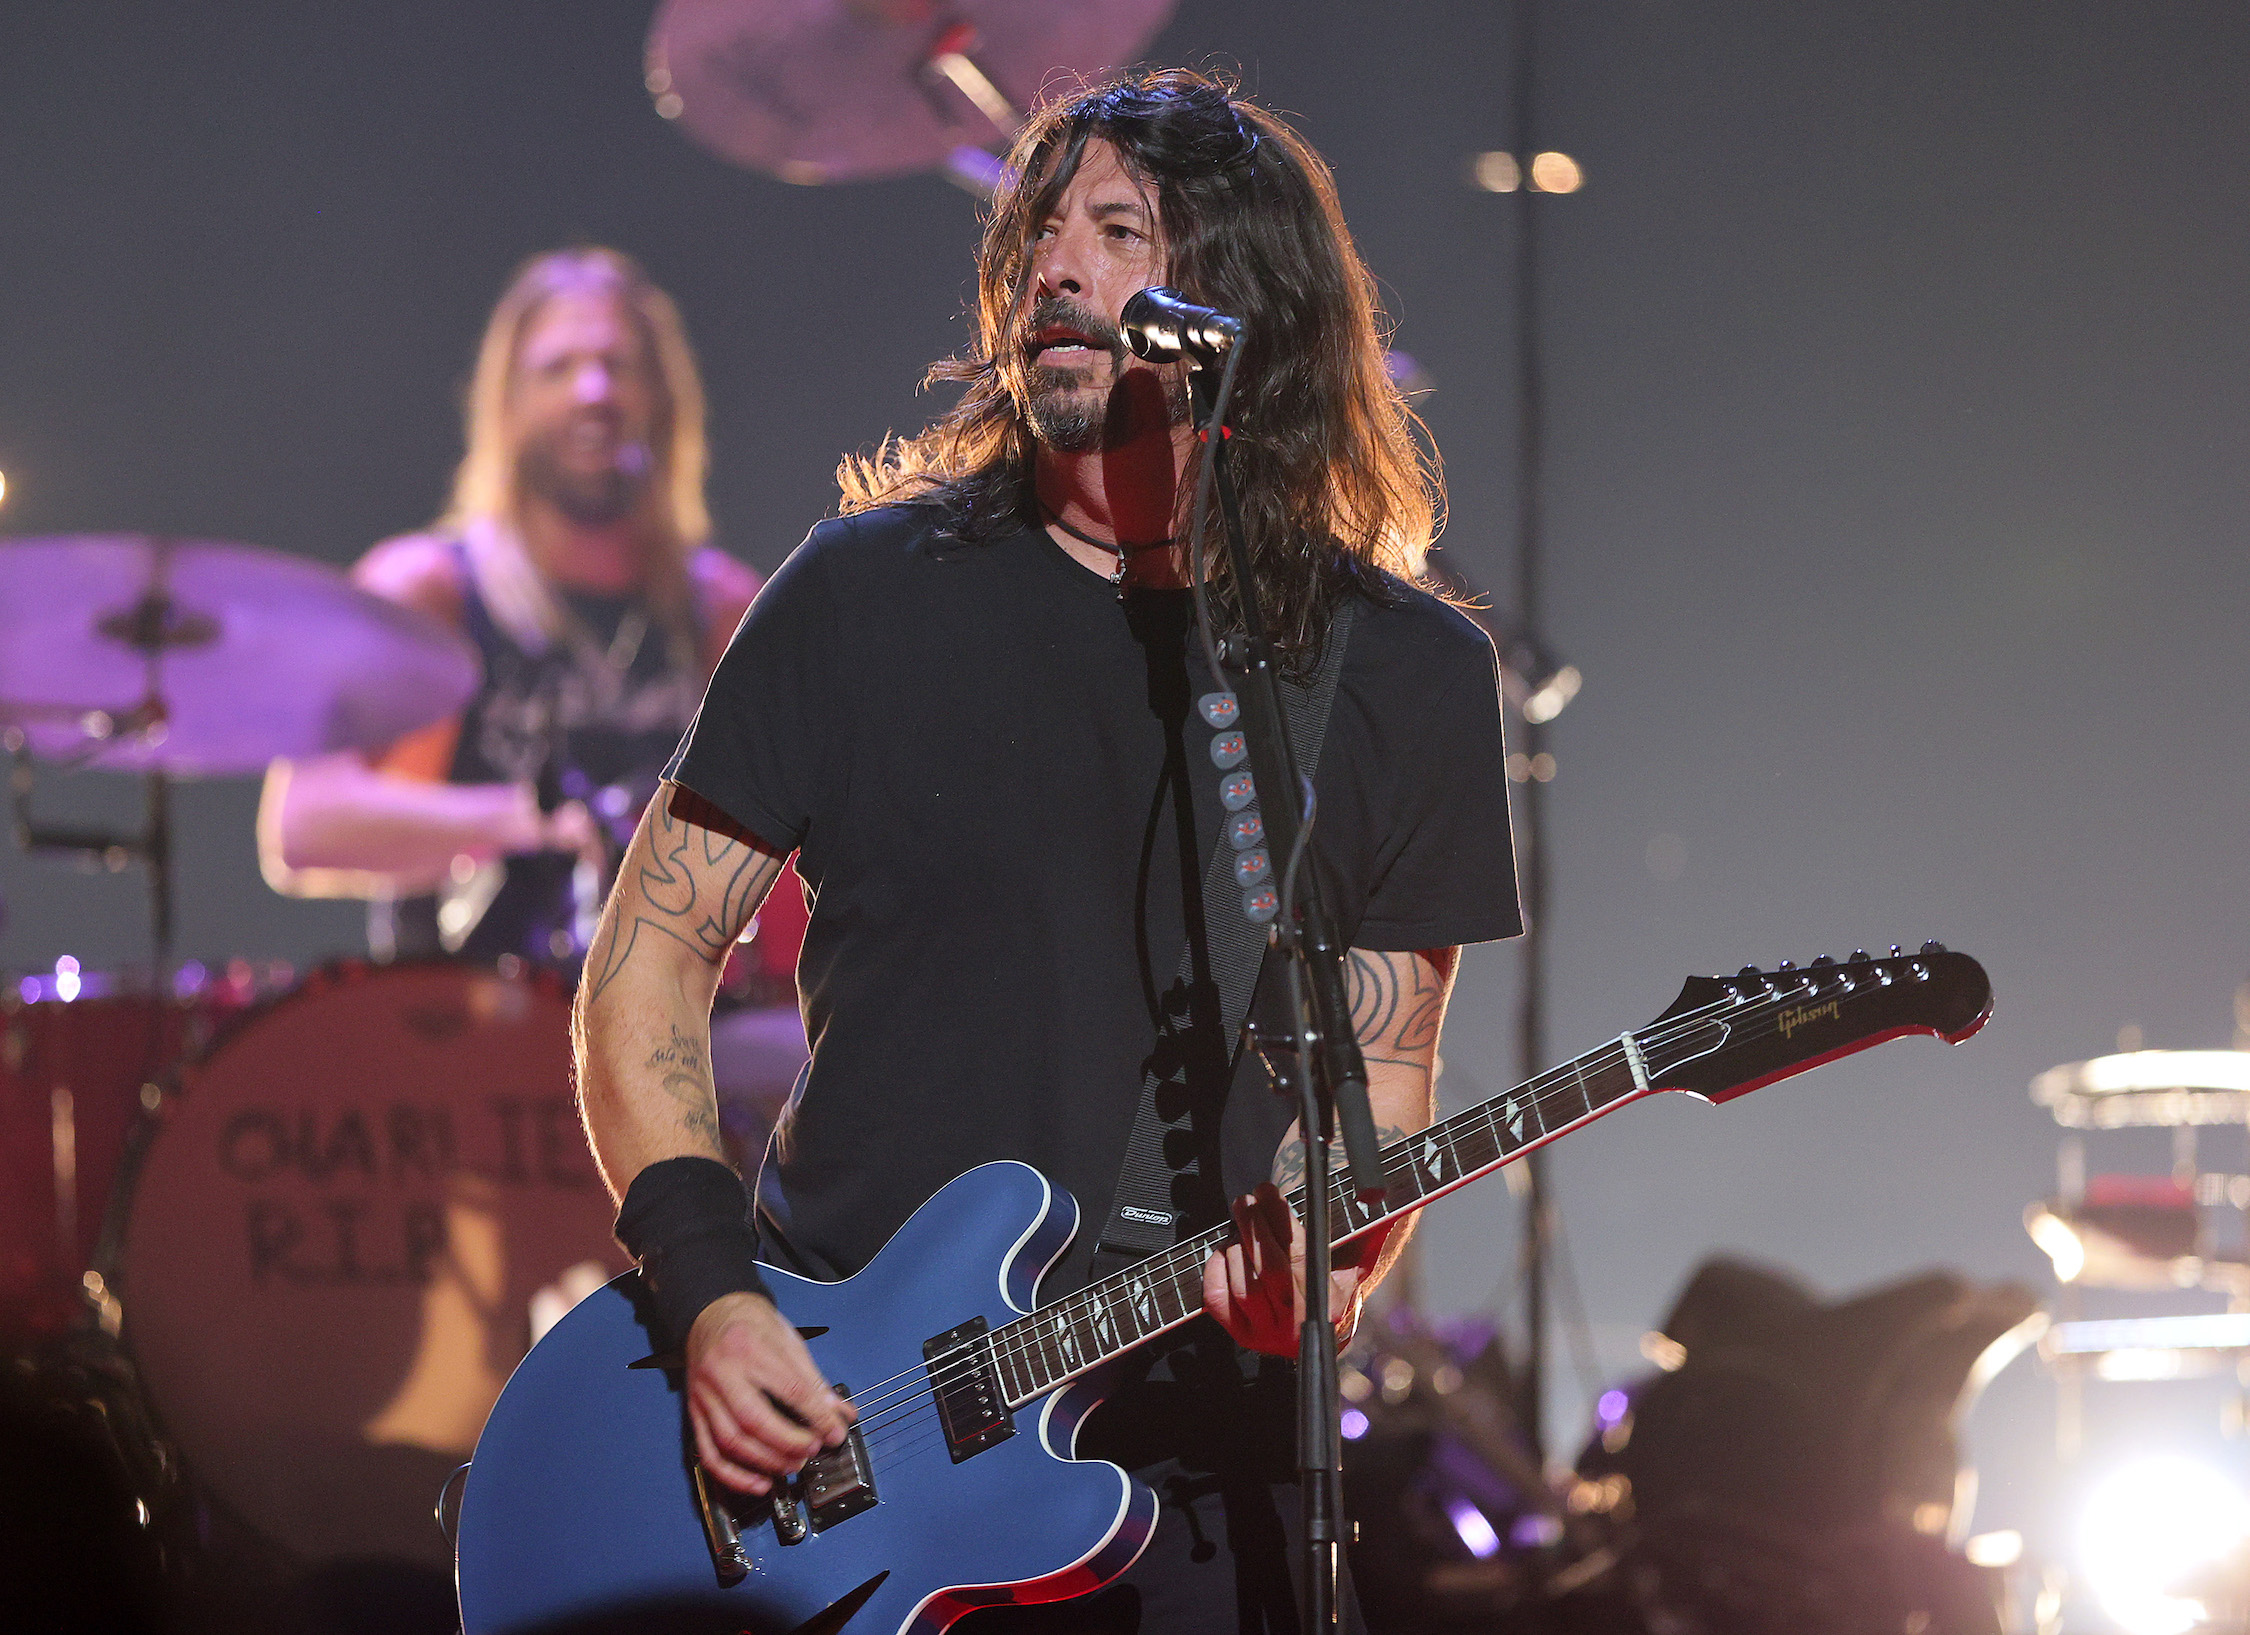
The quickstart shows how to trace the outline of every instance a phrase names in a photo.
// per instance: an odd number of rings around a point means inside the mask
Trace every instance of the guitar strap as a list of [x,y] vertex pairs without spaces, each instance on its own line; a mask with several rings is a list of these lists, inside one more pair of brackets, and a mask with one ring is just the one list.
[[[1202,1171],[1189,1082],[1197,1001],[1216,995],[1225,1060],[1211,1063],[1215,1084],[1229,1085],[1244,1037],[1244,1025],[1270,940],[1268,928],[1244,913],[1244,890],[1236,881],[1237,848],[1222,833],[1211,857],[1201,891],[1208,969],[1198,984],[1196,939],[1190,935],[1169,994],[1157,1048],[1150,1059],[1112,1205],[1102,1224],[1091,1275],[1097,1280],[1173,1245]],[[1317,669],[1306,684],[1283,680],[1281,690],[1290,742],[1300,774],[1309,781],[1316,771],[1357,605],[1348,595],[1336,609]],[[1274,885],[1287,859],[1273,856]],[[1227,813],[1227,827],[1232,829],[1238,814]]]

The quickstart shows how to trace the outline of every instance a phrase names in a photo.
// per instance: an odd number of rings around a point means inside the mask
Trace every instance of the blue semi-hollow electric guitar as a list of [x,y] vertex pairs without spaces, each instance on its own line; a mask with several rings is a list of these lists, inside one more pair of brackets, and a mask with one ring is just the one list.
[[[847,1445],[816,1460],[780,1496],[754,1500],[709,1483],[689,1456],[678,1356],[656,1354],[637,1302],[637,1274],[627,1274],[571,1311],[518,1367],[483,1429],[463,1494],[456,1539],[463,1635],[589,1635],[613,1631],[793,1635],[933,1635],[976,1606],[1083,1595],[1120,1574],[1139,1554],[1157,1518],[1156,1496],[1113,1464],[1072,1459],[1075,1430],[1099,1399],[1096,1369],[1200,1312],[1203,1263],[1229,1239],[1222,1227],[1036,1310],[1037,1283],[1076,1231],[1077,1204],[1027,1165],[994,1162],[961,1175],[920,1208],[860,1274],[830,1285],[767,1269],[774,1299],[805,1336],[816,1363],[855,1400],[860,1420]],[[1338,1241],[1359,1236],[1622,1104],[1665,1090],[1720,1101],[1906,1032],[1965,1040],[1990,1014],[1990,985],[1974,960],[1927,943],[1921,952],[1688,981],[1674,1005],[1649,1026],[1383,1150],[1388,1190],[1379,1206],[1339,1198],[1331,1222]]]

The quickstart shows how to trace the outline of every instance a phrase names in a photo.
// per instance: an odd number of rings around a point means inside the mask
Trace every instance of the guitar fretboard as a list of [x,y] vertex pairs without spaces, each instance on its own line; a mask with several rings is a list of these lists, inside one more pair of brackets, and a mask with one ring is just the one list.
[[[1330,1237],[1339,1245],[1467,1183],[1569,1129],[1651,1091],[1640,1042],[1628,1033],[1583,1057],[1381,1150],[1385,1196],[1373,1207],[1346,1193],[1347,1177],[1338,1174],[1330,1196]],[[1200,1232],[1171,1249],[994,1330],[986,1338],[1001,1385],[1014,1408],[1201,1313],[1204,1264],[1233,1238],[1231,1225]],[[1307,1206],[1301,1186],[1287,1200],[1301,1219]],[[1714,1027],[1700,1031],[1715,1036],[1700,1048],[1710,1049],[1725,1030]]]

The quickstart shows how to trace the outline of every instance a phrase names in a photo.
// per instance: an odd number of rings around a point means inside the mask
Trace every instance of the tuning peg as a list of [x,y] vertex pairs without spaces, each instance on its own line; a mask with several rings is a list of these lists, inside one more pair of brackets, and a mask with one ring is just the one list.
[[1895,959],[1903,956],[1903,951],[1900,945],[1894,944],[1889,946],[1889,956]]
[[1763,974],[1757,966],[1746,964],[1736,974],[1738,979],[1759,979]]
[[1823,954],[1809,963],[1812,968],[1832,967],[1838,962],[1830,956]]
[[1797,969],[1794,961],[1785,959],[1780,962],[1778,969],[1782,971],[1793,971]]
[[1849,957],[1849,963],[1856,964],[1870,963],[1873,957],[1866,949],[1860,948],[1853,951]]
[[1923,957],[1935,957],[1943,954],[1947,951],[1944,945],[1935,939],[1924,941],[1919,951]]

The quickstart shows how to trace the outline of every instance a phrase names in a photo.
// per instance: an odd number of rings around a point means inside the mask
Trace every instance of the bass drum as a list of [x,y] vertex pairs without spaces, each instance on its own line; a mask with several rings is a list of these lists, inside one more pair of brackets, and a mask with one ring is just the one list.
[[450,1548],[432,1515],[441,1486],[470,1453],[498,1391],[531,1344],[535,1300],[550,1314],[629,1265],[611,1236],[612,1208],[576,1116],[571,1090],[567,995],[552,979],[460,965],[420,964],[323,973],[235,1028],[182,1080],[134,1182],[121,1261],[124,1334],[160,1423],[200,1487],[238,1520],[308,1563],[384,1560],[450,1570]]

